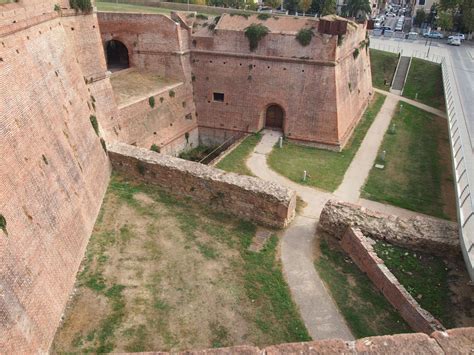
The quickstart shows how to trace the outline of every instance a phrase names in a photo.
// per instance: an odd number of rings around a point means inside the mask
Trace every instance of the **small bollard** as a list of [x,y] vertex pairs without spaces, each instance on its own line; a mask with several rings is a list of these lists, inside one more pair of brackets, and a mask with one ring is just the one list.
[[280,137],[279,140],[279,148],[282,148],[283,144],[283,137]]
[[400,104],[400,113],[401,113],[403,108],[403,104]]
[[396,124],[394,123],[390,126],[389,133],[391,134],[395,134],[396,128]]
[[307,173],[306,169],[303,173],[303,181],[306,181],[307,177]]
[[384,161],[385,161],[386,152],[384,149],[381,154],[381,160]]
[[415,95],[415,100],[417,100],[418,94],[417,92]]

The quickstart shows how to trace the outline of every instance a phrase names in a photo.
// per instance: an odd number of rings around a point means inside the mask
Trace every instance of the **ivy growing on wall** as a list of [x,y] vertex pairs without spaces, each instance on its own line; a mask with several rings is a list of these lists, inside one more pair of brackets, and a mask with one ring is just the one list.
[[261,24],[257,24],[253,23],[245,29],[245,35],[249,41],[249,45],[250,51],[254,51],[258,46],[259,41],[263,38],[270,32],[268,28],[265,26]]
[[6,234],[8,234],[6,229],[7,223],[5,218],[1,213],[0,216],[0,230],[1,230]]
[[151,108],[154,108],[155,104],[155,99],[152,95],[152,97],[149,97],[149,104]]
[[358,57],[359,53],[359,50],[360,49],[356,48],[353,53],[354,60],[355,59]]
[[92,115],[90,117],[90,121],[92,126],[94,129],[95,133],[99,136],[99,129],[98,122],[96,116]]
[[309,45],[314,34],[313,35],[312,29],[305,29],[303,28],[299,30],[296,36],[296,40],[303,46],[305,46]]
[[87,13],[91,12],[93,7],[92,6],[91,0],[69,0],[69,1],[71,8],[72,8],[77,11],[81,11],[85,13]]
[[263,20],[264,21],[270,18],[271,16],[270,14],[266,13],[261,13],[257,15],[257,17],[259,20]]

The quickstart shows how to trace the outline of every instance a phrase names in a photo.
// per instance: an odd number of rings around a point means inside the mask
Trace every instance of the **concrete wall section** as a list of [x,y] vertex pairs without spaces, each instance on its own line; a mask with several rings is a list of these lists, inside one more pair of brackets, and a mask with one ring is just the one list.
[[31,22],[16,24],[21,30],[2,37],[0,47],[0,152],[3,167],[0,171],[0,213],[6,222],[5,230],[0,230],[0,350],[6,353],[22,353],[47,352],[74,282],[107,185],[110,171],[107,157],[89,120],[91,112],[87,104],[89,96],[81,66],[77,63],[75,49],[69,45],[68,30],[63,27],[59,18],[36,24]]
[[127,176],[147,183],[159,185],[171,193],[180,196],[188,196],[196,200],[220,211],[227,211],[239,217],[269,226],[284,227],[293,219],[295,213],[296,195],[294,191],[260,179],[226,172],[215,168],[153,152],[121,143],[109,146],[109,155],[114,169]]
[[318,225],[318,230],[340,241],[349,225],[360,229],[364,235],[375,239],[384,240],[390,243],[415,250],[445,257],[459,257],[460,251],[458,235],[458,227],[456,223],[426,216],[419,216],[411,218],[403,218],[372,211],[354,204],[333,200],[329,200],[323,208]]
[[363,272],[366,273],[375,286],[398,311],[403,318],[410,326],[415,331],[431,334],[434,330],[444,330],[440,322],[433,317],[430,313],[423,309],[399,282],[396,278],[384,264],[373,249],[373,241],[365,237],[360,230],[350,227],[346,231],[340,243],[343,249]]

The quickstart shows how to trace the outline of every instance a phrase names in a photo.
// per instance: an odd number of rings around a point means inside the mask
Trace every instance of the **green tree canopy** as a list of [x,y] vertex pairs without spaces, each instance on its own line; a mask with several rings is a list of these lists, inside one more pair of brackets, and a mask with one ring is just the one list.
[[425,22],[427,16],[425,11],[422,9],[418,9],[416,12],[416,14],[414,20],[415,25],[420,26]]
[[367,0],[348,0],[346,8],[347,14],[352,17],[358,17],[356,16],[361,12],[364,16],[371,13],[371,6],[369,1]]

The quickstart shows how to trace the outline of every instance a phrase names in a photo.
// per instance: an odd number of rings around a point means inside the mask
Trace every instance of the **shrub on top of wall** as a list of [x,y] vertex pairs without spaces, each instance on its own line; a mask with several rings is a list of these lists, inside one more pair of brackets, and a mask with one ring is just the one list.
[[150,150],[155,152],[160,153],[160,147],[158,145],[154,144],[152,144],[150,148]]
[[196,16],[197,19],[208,20],[208,16],[207,16],[203,14],[198,13]]
[[70,6],[72,8],[77,11],[81,11],[85,13],[87,13],[91,12],[93,8],[92,5],[91,0],[69,0]]
[[303,46],[305,46],[309,45],[314,34],[313,33],[312,29],[307,29],[303,28],[299,30],[296,36],[296,40]]
[[150,98],[149,96],[149,104],[151,108],[154,108],[155,104],[155,99],[152,95]]
[[259,20],[263,20],[264,21],[270,18],[272,16],[269,14],[265,13],[261,13],[257,15],[257,17]]
[[172,98],[175,97],[175,92],[172,90],[170,90],[169,92],[169,96]]
[[249,41],[249,45],[250,51],[254,51],[258,46],[259,41],[269,33],[270,31],[267,27],[261,24],[257,24],[253,23],[251,25],[246,28],[245,29],[245,35]]

